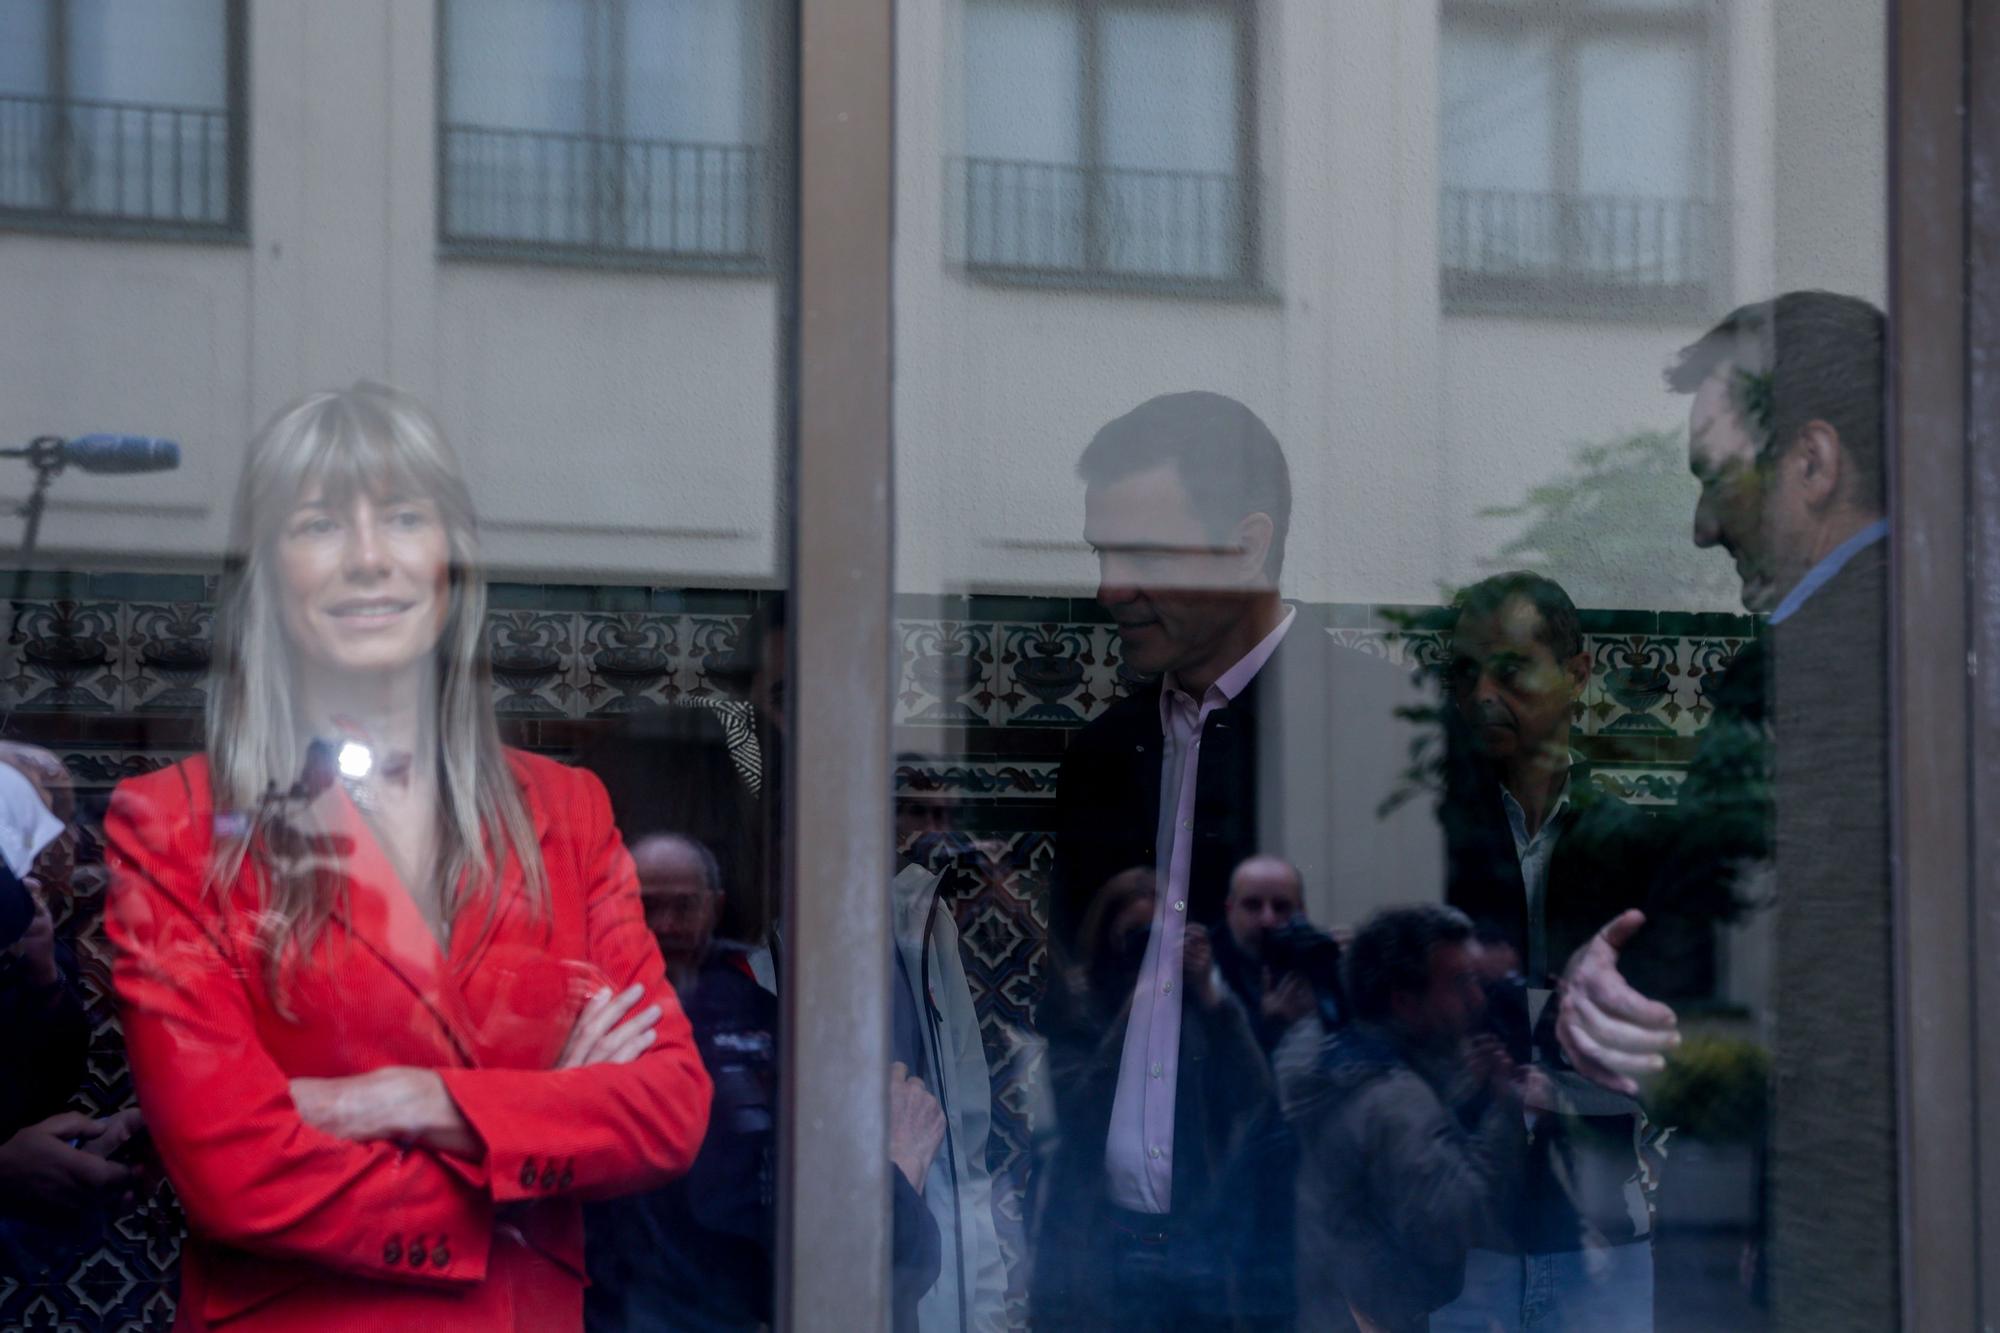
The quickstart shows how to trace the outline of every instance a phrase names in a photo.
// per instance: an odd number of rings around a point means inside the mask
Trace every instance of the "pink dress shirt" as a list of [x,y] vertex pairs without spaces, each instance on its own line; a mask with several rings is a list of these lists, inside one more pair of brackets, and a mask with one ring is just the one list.
[[1290,628],[1297,613],[1289,608],[1280,624],[1209,688],[1199,704],[1168,675],[1161,691],[1162,748],[1160,819],[1156,841],[1158,892],[1152,931],[1137,982],[1123,1047],[1106,1146],[1107,1189],[1111,1202],[1130,1211],[1157,1214],[1170,1213],[1178,1058],[1182,1011],[1182,970],[1201,733],[1210,713],[1228,706],[1264,667]]

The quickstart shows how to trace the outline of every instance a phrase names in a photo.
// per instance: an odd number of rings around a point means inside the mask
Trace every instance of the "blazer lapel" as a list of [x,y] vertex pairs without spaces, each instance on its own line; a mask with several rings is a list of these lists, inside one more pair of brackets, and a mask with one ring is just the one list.
[[338,856],[338,873],[346,880],[345,919],[349,933],[376,957],[437,1020],[460,1057],[470,1066],[478,1063],[462,999],[431,930],[367,822],[343,788],[336,784],[323,799]]

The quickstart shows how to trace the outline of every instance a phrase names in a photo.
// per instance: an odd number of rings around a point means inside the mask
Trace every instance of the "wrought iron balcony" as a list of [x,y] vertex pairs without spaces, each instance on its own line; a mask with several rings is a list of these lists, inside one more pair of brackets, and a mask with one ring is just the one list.
[[726,269],[761,270],[769,256],[767,153],[761,146],[688,142],[445,124],[441,130],[441,240],[450,249],[527,257],[601,257],[693,262]]
[[1447,308],[1474,309],[1606,308],[1611,311],[1699,308],[1708,301],[1716,261],[1715,208],[1705,200],[1489,190],[1445,189],[1442,200],[1441,259],[1443,298]]
[[0,220],[44,225],[105,224],[191,232],[240,230],[239,146],[233,113],[220,109],[0,94]]
[[969,268],[996,276],[1148,286],[1249,286],[1254,280],[1248,198],[1240,177],[1226,173],[1091,167],[1054,163],[976,157],[963,159],[960,184],[963,201],[962,257]]

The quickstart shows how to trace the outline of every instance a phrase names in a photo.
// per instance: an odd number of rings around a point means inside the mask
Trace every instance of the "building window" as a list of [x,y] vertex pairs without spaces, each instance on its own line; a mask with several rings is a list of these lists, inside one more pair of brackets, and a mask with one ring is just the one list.
[[1667,313],[1704,308],[1717,280],[1723,227],[1712,194],[1708,10],[1703,0],[1444,0],[1441,60],[1441,286],[1447,309],[1621,314]]
[[773,0],[443,0],[440,238],[448,251],[526,257],[607,257],[685,263],[720,269],[762,270],[770,250],[772,176],[766,143]]
[[243,102],[240,64],[241,0],[10,0],[0,7],[0,225],[158,235],[240,235],[243,229]]
[[1252,74],[1254,37],[1251,0],[968,0],[965,11],[966,155],[959,164],[962,256],[969,269],[990,276],[1150,287],[1251,287],[1258,277]]

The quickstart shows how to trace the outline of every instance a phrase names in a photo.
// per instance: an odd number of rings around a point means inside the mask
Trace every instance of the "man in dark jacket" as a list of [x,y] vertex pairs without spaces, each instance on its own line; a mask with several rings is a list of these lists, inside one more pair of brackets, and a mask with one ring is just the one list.
[[1649,1128],[1636,1101],[1582,1081],[1567,1069],[1553,1040],[1551,973],[1600,928],[1627,909],[1646,909],[1651,923],[1626,965],[1672,995],[1702,994],[1712,981],[1711,921],[1685,915],[1651,896],[1655,834],[1648,820],[1594,782],[1588,764],[1570,750],[1571,716],[1590,674],[1577,611],[1560,584],[1530,572],[1489,577],[1460,594],[1450,646],[1446,798],[1440,807],[1449,849],[1448,899],[1520,963],[1520,974],[1494,984],[1492,1026],[1507,1039],[1513,1060],[1543,1063],[1559,1098],[1538,1108],[1533,1164],[1520,1197],[1510,1202],[1504,1248],[1471,1253],[1464,1295],[1432,1322],[1438,1329],[1467,1330],[1585,1327],[1610,1333],[1651,1329],[1653,1304],[1649,1174],[1637,1151]]
[[[1805,290],[1736,310],[1681,354],[1667,373],[1670,388],[1690,395],[1690,467],[1702,487],[1693,522],[1695,544],[1725,549],[1737,562],[1746,610],[1770,613],[1768,645],[1728,681],[1738,705],[1709,728],[1728,752],[1714,756],[1706,779],[1671,818],[1692,833],[1719,823],[1727,832],[1716,850],[1737,856],[1754,851],[1762,820],[1768,819],[1775,900],[1771,1289],[1778,1328],[1894,1327],[1897,1320],[1896,1129],[1888,810],[1887,645],[1888,540],[1884,461],[1885,317],[1865,300]],[[1609,925],[1573,960],[1564,982],[1559,1038],[1576,1066],[1607,1087],[1633,1092],[1679,1039],[1674,1011],[1620,971],[1621,955],[1652,926],[1630,913]],[[1702,879],[1700,860],[1674,867],[1681,879]]]
[[1321,912],[1430,890],[1440,862],[1434,827],[1415,809],[1386,824],[1377,816],[1409,751],[1396,711],[1408,684],[1389,664],[1342,647],[1278,596],[1292,503],[1287,462],[1269,428],[1243,404],[1213,393],[1179,393],[1150,400],[1100,430],[1082,455],[1086,539],[1099,556],[1099,601],[1115,623],[1131,692],[1072,739],[1058,777],[1055,881],[1050,909],[1051,949],[1073,962],[1081,917],[1103,887],[1136,868],[1158,876],[1154,915],[1127,1004],[1103,1015],[1116,1066],[1097,1086],[1102,1104],[1058,1128],[1090,1162],[1067,1178],[1084,1197],[1051,1201],[1051,1220],[1109,1216],[1114,1225],[1070,1231],[1053,1225],[1038,1240],[1038,1324],[1061,1318],[1083,1294],[1040,1279],[1051,1250],[1095,1255],[1101,1272],[1135,1269],[1155,1245],[1184,1256],[1177,1284],[1136,1290],[1124,1307],[1073,1316],[1090,1327],[1219,1327],[1247,1319],[1285,1320],[1290,1315],[1289,1247],[1269,1219],[1285,1214],[1286,1154],[1275,1108],[1218,1214],[1192,1211],[1231,1166],[1206,1150],[1202,1060],[1193,1045],[1207,1018],[1188,1019],[1186,961],[1221,926],[1230,874],[1257,852],[1283,856],[1328,895]]
[[1427,905],[1382,911],[1357,933],[1346,954],[1344,970],[1353,1023],[1327,1036],[1302,1023],[1279,1048],[1279,1077],[1285,1112],[1305,1148],[1297,1208],[1302,1251],[1317,1261],[1299,1266],[1301,1328],[1423,1333],[1432,1313],[1459,1295],[1468,1250],[1504,1235],[1504,1215],[1518,1192],[1526,1152],[1521,1073],[1491,1036],[1483,1035],[1484,999],[1472,922],[1452,908]]

